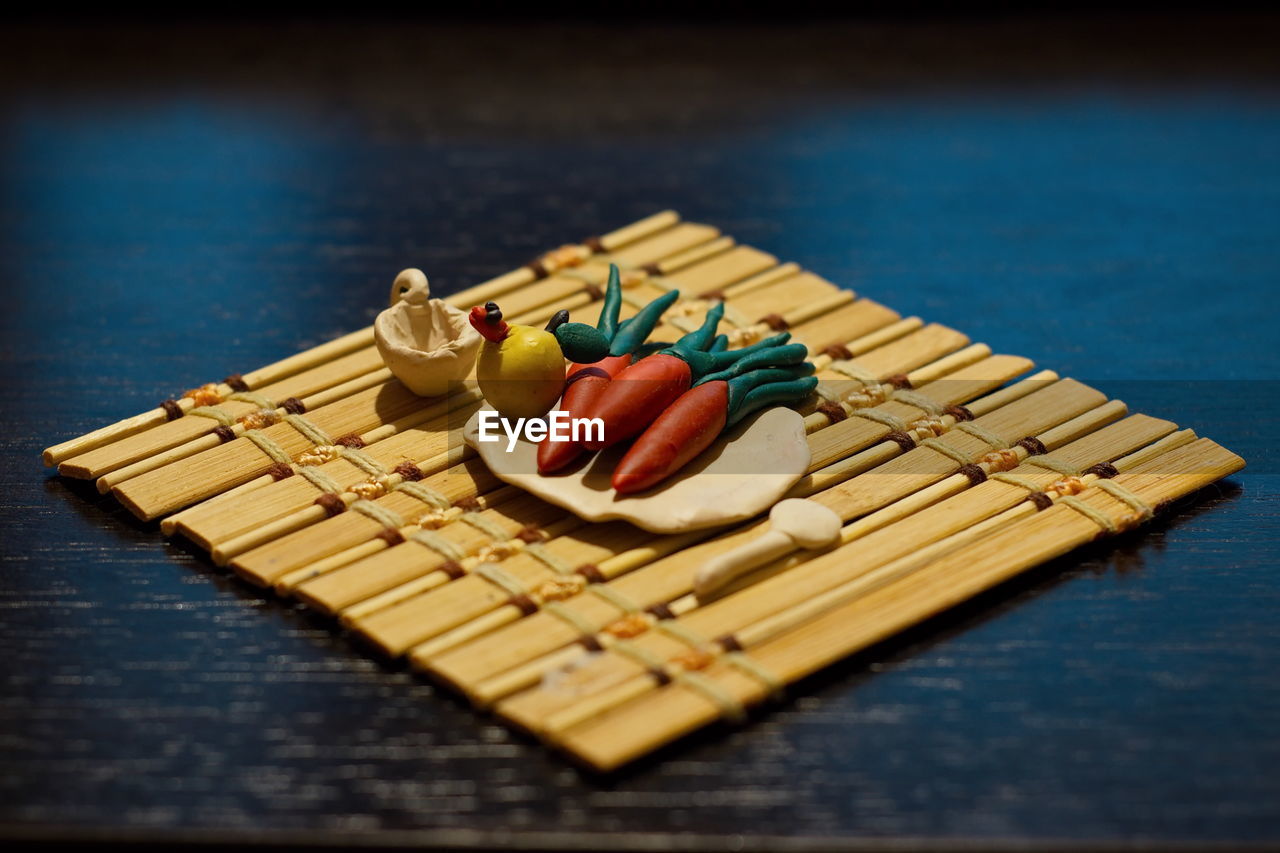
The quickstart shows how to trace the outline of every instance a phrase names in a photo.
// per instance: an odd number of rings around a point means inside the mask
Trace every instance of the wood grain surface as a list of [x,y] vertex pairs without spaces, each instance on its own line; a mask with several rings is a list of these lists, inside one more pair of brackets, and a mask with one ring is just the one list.
[[[1066,846],[1280,843],[1280,579],[1276,437],[1280,255],[1280,77],[1275,18],[1190,16],[1175,18],[1044,18],[674,25],[426,22],[11,26],[0,35],[0,277],[6,298],[0,311],[0,834],[21,840],[147,842],[650,848]],[[63,482],[39,465],[40,448],[145,408],[183,388],[265,363],[370,322],[399,268],[419,265],[447,292],[518,265],[540,249],[626,222],[669,206],[903,311],[948,324],[1218,440],[1250,461],[1245,473],[1192,499],[1145,531],[1069,557],[816,678],[746,726],[705,732],[614,778],[591,777],[407,672],[378,662],[323,619],[248,588],[82,484]]]

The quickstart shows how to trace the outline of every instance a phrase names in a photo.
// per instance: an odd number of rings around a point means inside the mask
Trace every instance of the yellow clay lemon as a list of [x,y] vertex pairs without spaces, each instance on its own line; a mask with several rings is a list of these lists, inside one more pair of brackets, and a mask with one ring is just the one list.
[[476,373],[479,386],[487,402],[502,416],[510,419],[540,417],[553,407],[563,391],[565,376],[565,362],[560,345],[553,333],[532,327],[505,323],[496,305],[489,303],[484,307],[472,308],[470,321],[486,340],[477,359]]

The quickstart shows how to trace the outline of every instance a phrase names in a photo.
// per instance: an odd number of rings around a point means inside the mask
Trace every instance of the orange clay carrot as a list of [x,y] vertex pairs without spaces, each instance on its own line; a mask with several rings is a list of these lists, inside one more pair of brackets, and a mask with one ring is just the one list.
[[[646,349],[645,342],[665,312],[679,297],[678,291],[669,291],[646,305],[629,320],[619,322],[622,294],[618,267],[612,263],[596,331],[608,342],[608,354],[598,361],[571,364],[567,372],[560,408],[574,418],[583,417],[586,411],[593,406],[613,378],[631,364],[633,355]],[[577,441],[552,439],[550,433],[539,445],[537,455],[538,471],[543,474],[551,473],[569,465],[585,451]],[[668,344],[650,344],[649,347],[664,347]],[[567,320],[567,311],[564,315],[561,321]]]
[[586,410],[586,417],[600,418],[604,424],[602,440],[582,442],[587,449],[595,451],[629,439],[640,433],[665,409],[690,387],[692,376],[689,364],[676,356],[663,352],[648,356],[627,367],[605,387],[592,407]]
[[817,385],[812,363],[804,362],[748,369],[754,361],[795,358],[780,347],[771,352],[764,351],[721,372],[705,376],[660,414],[634,443],[615,469],[611,483],[618,494],[629,494],[653,487],[678,471],[715,441],[722,431],[758,409],[779,404],[789,404],[807,397]]
[[726,425],[729,405],[729,385],[722,380],[698,385],[685,393],[664,411],[635,442],[617,466],[612,478],[612,485],[619,494],[629,494],[643,490],[660,482],[692,460],[714,441]]
[[682,338],[674,345],[633,363],[608,384],[586,416],[603,421],[603,438],[583,443],[588,450],[599,450],[627,440],[641,433],[669,406],[695,383],[719,379],[730,379],[760,367],[794,365],[803,361],[807,354],[806,346],[799,344],[785,346],[790,335],[783,333],[746,348],[731,351],[713,350],[715,327],[724,308],[721,303],[709,311],[703,328]]
[[[629,355],[611,356],[591,364],[571,364],[567,372],[566,389],[560,402],[560,409],[575,418],[581,417],[593,406],[609,383],[632,362]],[[549,436],[539,444],[537,451],[537,465],[540,473],[546,474],[564,469],[586,451],[579,442],[568,440],[553,440]]]

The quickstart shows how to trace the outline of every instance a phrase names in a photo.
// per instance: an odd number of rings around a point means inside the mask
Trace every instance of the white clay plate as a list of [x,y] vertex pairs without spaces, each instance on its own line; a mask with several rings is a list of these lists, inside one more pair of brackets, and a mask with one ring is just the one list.
[[587,521],[625,520],[654,533],[674,533],[722,525],[756,516],[772,507],[806,472],[811,458],[802,416],[788,408],[776,407],[750,418],[723,436],[672,478],[648,491],[625,497],[616,495],[610,484],[613,469],[626,451],[626,446],[611,448],[566,473],[544,476],[536,472],[536,445],[520,437],[509,453],[507,435],[497,428],[498,442],[478,442],[478,412],[465,425],[464,438],[498,478],[572,512]]

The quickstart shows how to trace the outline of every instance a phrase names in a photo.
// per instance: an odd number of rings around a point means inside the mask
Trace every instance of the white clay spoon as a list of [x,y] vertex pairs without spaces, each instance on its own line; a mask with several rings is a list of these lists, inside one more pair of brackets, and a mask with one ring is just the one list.
[[760,536],[710,560],[699,569],[695,576],[694,591],[699,600],[704,600],[733,580],[798,549],[810,550],[832,545],[839,540],[842,521],[834,511],[813,501],[802,499],[787,499],[775,504],[769,514],[770,528]]

